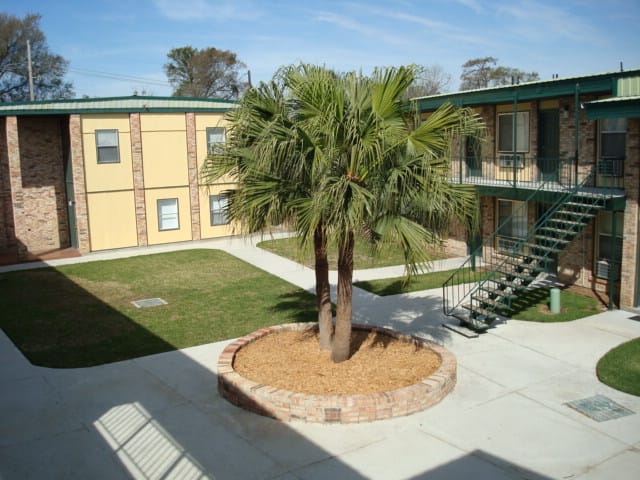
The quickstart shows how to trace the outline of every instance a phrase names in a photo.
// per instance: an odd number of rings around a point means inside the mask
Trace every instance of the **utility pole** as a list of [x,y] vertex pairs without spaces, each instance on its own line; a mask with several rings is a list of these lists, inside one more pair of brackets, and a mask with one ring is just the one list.
[[33,76],[32,72],[31,51],[30,42],[31,41],[27,40],[27,53],[28,71],[29,91],[30,97],[30,101],[34,101],[34,93]]

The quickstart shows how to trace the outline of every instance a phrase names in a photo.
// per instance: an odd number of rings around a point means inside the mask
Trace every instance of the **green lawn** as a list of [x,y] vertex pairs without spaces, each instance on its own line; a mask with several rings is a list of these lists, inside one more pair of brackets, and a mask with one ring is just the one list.
[[[32,363],[52,367],[80,367],[100,364],[242,336],[264,326],[301,321],[316,321],[315,300],[313,295],[221,251],[209,250],[185,251],[0,274],[0,326]],[[131,301],[160,296],[168,305],[137,309]]]
[[617,347],[611,350],[599,360],[596,368],[598,377],[602,382],[616,389],[633,395],[640,396],[640,338],[636,338]]
[[[377,295],[382,296],[393,295],[431,289],[440,288],[456,270],[447,270],[427,273],[414,276],[408,284],[405,284],[403,277],[398,277],[385,279],[355,282],[354,285]],[[476,273],[476,281],[480,280],[483,276],[481,271],[477,268]],[[463,275],[459,278],[470,278],[467,276]]]
[[[400,265],[404,264],[404,258],[401,249],[397,247],[387,247],[382,249],[378,255],[373,255],[366,241],[366,240],[356,240],[354,255],[354,269],[364,269]],[[263,241],[257,244],[257,246],[283,257],[302,263],[307,266],[313,268],[315,264],[314,254],[312,250],[303,253],[302,257],[299,256],[298,247],[298,241],[296,237],[288,237],[290,238],[276,239]],[[329,249],[329,263],[330,269],[337,269],[337,249]],[[434,247],[430,253],[433,260],[447,258],[443,250]]]
[[596,314],[600,312],[600,302],[594,298],[582,295],[565,290],[560,292],[560,312],[556,314],[551,313],[549,309],[550,290],[547,288],[538,288],[524,293],[517,298],[512,305],[512,309],[508,316],[511,318],[521,320],[548,323],[570,321]]

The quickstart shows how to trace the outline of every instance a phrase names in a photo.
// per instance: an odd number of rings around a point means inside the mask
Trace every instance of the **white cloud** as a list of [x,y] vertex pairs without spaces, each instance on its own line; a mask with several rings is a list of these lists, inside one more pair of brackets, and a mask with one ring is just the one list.
[[261,16],[260,9],[257,4],[251,1],[245,1],[241,2],[230,0],[183,0],[179,1],[171,0],[153,0],[153,2],[161,14],[171,20],[183,21],[188,20],[195,20],[212,19],[220,21],[234,20],[247,21],[255,20]]

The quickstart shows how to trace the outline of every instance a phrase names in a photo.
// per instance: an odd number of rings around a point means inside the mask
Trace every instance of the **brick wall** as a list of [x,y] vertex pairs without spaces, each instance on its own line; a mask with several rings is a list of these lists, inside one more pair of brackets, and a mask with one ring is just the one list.
[[640,119],[628,119],[627,131],[626,154],[624,176],[624,183],[627,197],[624,215],[623,248],[623,257],[621,275],[620,308],[627,308],[636,306],[636,291],[638,274],[637,270],[638,256],[638,237],[640,230],[638,225],[640,192]]
[[15,240],[13,222],[13,214],[11,194],[11,188],[9,174],[6,128],[6,120],[4,117],[0,119],[0,255],[8,252],[8,250],[15,247]]
[[40,253],[69,246],[69,231],[65,187],[63,153],[61,131],[64,125],[60,117],[7,117],[5,121],[7,162],[13,212],[14,234],[17,246],[18,258],[25,259],[28,253]]

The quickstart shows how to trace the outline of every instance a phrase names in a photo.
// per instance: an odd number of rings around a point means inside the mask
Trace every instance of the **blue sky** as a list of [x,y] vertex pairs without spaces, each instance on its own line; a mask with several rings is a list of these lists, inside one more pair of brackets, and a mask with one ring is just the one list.
[[373,67],[409,64],[438,65],[453,78],[450,90],[457,90],[462,63],[473,58],[491,56],[498,58],[501,65],[538,72],[543,80],[557,73],[562,77],[618,70],[622,61],[625,69],[640,68],[640,2],[636,0],[501,0],[358,0],[352,1],[292,0],[125,0],[0,0],[0,11],[20,16],[30,13],[42,14],[41,27],[47,38],[50,49],[70,61],[69,79],[73,82],[77,96],[124,96],[143,89],[154,95],[171,95],[163,67],[172,48],[190,45],[197,48],[213,47],[234,51],[250,70],[254,83],[269,79],[280,66],[302,61],[326,65],[341,71],[354,70],[370,71]]

